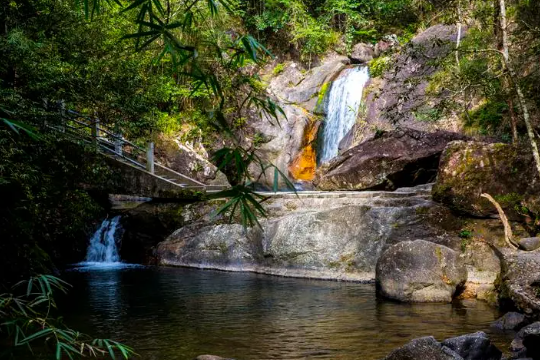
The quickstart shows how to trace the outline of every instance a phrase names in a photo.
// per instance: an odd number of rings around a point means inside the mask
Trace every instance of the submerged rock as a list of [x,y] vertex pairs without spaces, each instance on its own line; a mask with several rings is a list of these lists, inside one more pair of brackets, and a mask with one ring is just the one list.
[[523,314],[515,312],[509,312],[504,315],[493,323],[492,322],[491,327],[502,331],[511,330],[519,330],[529,322],[526,316]]
[[532,155],[526,148],[502,144],[489,144],[485,143],[456,141],[448,145],[441,158],[436,184],[433,189],[433,198],[459,212],[478,217],[485,217],[498,214],[495,208],[487,199],[481,197],[481,193],[488,193],[496,199],[510,218],[521,219],[515,209],[517,205],[525,206],[534,213],[538,213],[540,209],[540,180],[536,171]]
[[452,350],[444,346],[440,343],[430,336],[431,337],[426,337],[415,339],[402,347],[395,350],[383,359],[386,360],[417,360],[421,359],[438,360],[464,360],[461,356]]
[[500,360],[502,356],[502,352],[497,347],[493,345],[491,341],[484,332],[476,332],[478,333],[464,335],[448,339],[442,342],[442,345],[449,348],[461,356],[465,360]]
[[376,272],[376,279],[379,293],[384,296],[396,300],[408,302],[450,302],[457,290],[463,286],[467,279],[467,270],[458,253],[447,247],[422,240],[401,242],[391,247],[382,255],[377,263]]
[[386,189],[392,190],[398,187],[412,186],[429,182],[435,179],[441,153],[449,142],[465,138],[461,134],[441,131],[430,133],[408,129],[384,132],[348,150],[333,160],[325,167],[321,168],[315,180],[315,185],[321,190],[347,190]]
[[199,355],[201,356],[197,356],[194,360],[235,360],[231,358],[224,358],[219,356],[211,355]]

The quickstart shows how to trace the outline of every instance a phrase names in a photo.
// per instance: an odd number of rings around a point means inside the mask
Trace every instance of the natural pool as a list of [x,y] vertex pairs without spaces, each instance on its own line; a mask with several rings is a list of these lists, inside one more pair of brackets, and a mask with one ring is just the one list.
[[142,360],[190,360],[200,354],[212,354],[246,360],[255,359],[378,359],[414,338],[432,334],[439,340],[449,337],[481,330],[488,332],[501,349],[509,343],[504,335],[490,333],[489,324],[500,315],[498,311],[482,302],[466,301],[449,304],[402,304],[376,299],[374,285],[274,277],[248,273],[232,273],[175,268],[143,267],[104,267],[99,269],[81,268],[68,272],[65,277],[74,286],[68,297],[61,305],[66,313],[66,322],[77,329],[96,335],[118,339],[135,348]]

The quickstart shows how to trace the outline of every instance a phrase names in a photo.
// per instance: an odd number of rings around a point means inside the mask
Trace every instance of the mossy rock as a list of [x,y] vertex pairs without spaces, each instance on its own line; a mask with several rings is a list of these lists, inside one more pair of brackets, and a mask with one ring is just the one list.
[[524,207],[536,214],[540,212],[540,179],[536,172],[532,155],[526,146],[514,146],[500,143],[490,144],[485,143],[456,141],[449,144],[442,155],[436,183],[433,189],[433,198],[459,212],[478,217],[488,217],[498,213],[489,201],[481,197],[481,193],[488,193],[497,200],[511,219],[517,220],[523,217],[519,215]]

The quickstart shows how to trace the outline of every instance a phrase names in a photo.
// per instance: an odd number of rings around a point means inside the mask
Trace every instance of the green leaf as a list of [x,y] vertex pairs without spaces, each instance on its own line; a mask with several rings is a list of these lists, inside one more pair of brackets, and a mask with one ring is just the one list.
[[49,334],[53,333],[53,329],[49,328],[45,328],[27,337],[26,337],[20,341],[20,344],[24,344],[32,341],[45,336]]

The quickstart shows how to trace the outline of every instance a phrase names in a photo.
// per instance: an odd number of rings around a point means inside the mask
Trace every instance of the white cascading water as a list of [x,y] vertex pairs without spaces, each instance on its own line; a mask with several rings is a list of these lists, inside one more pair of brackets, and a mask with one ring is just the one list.
[[321,163],[327,162],[338,155],[339,147],[340,142],[355,124],[359,109],[361,104],[363,91],[365,86],[369,80],[369,72],[367,67],[355,67],[343,71],[338,78],[332,84],[329,95],[327,109],[327,116],[324,125],[322,137],[323,142],[319,159]]
[[117,238],[119,235],[118,229],[121,233],[121,228],[119,223],[120,219],[120,216],[116,216],[111,219],[105,219],[92,237],[87,251],[86,260],[87,263],[96,263],[111,264],[118,263],[120,259],[117,246]]

